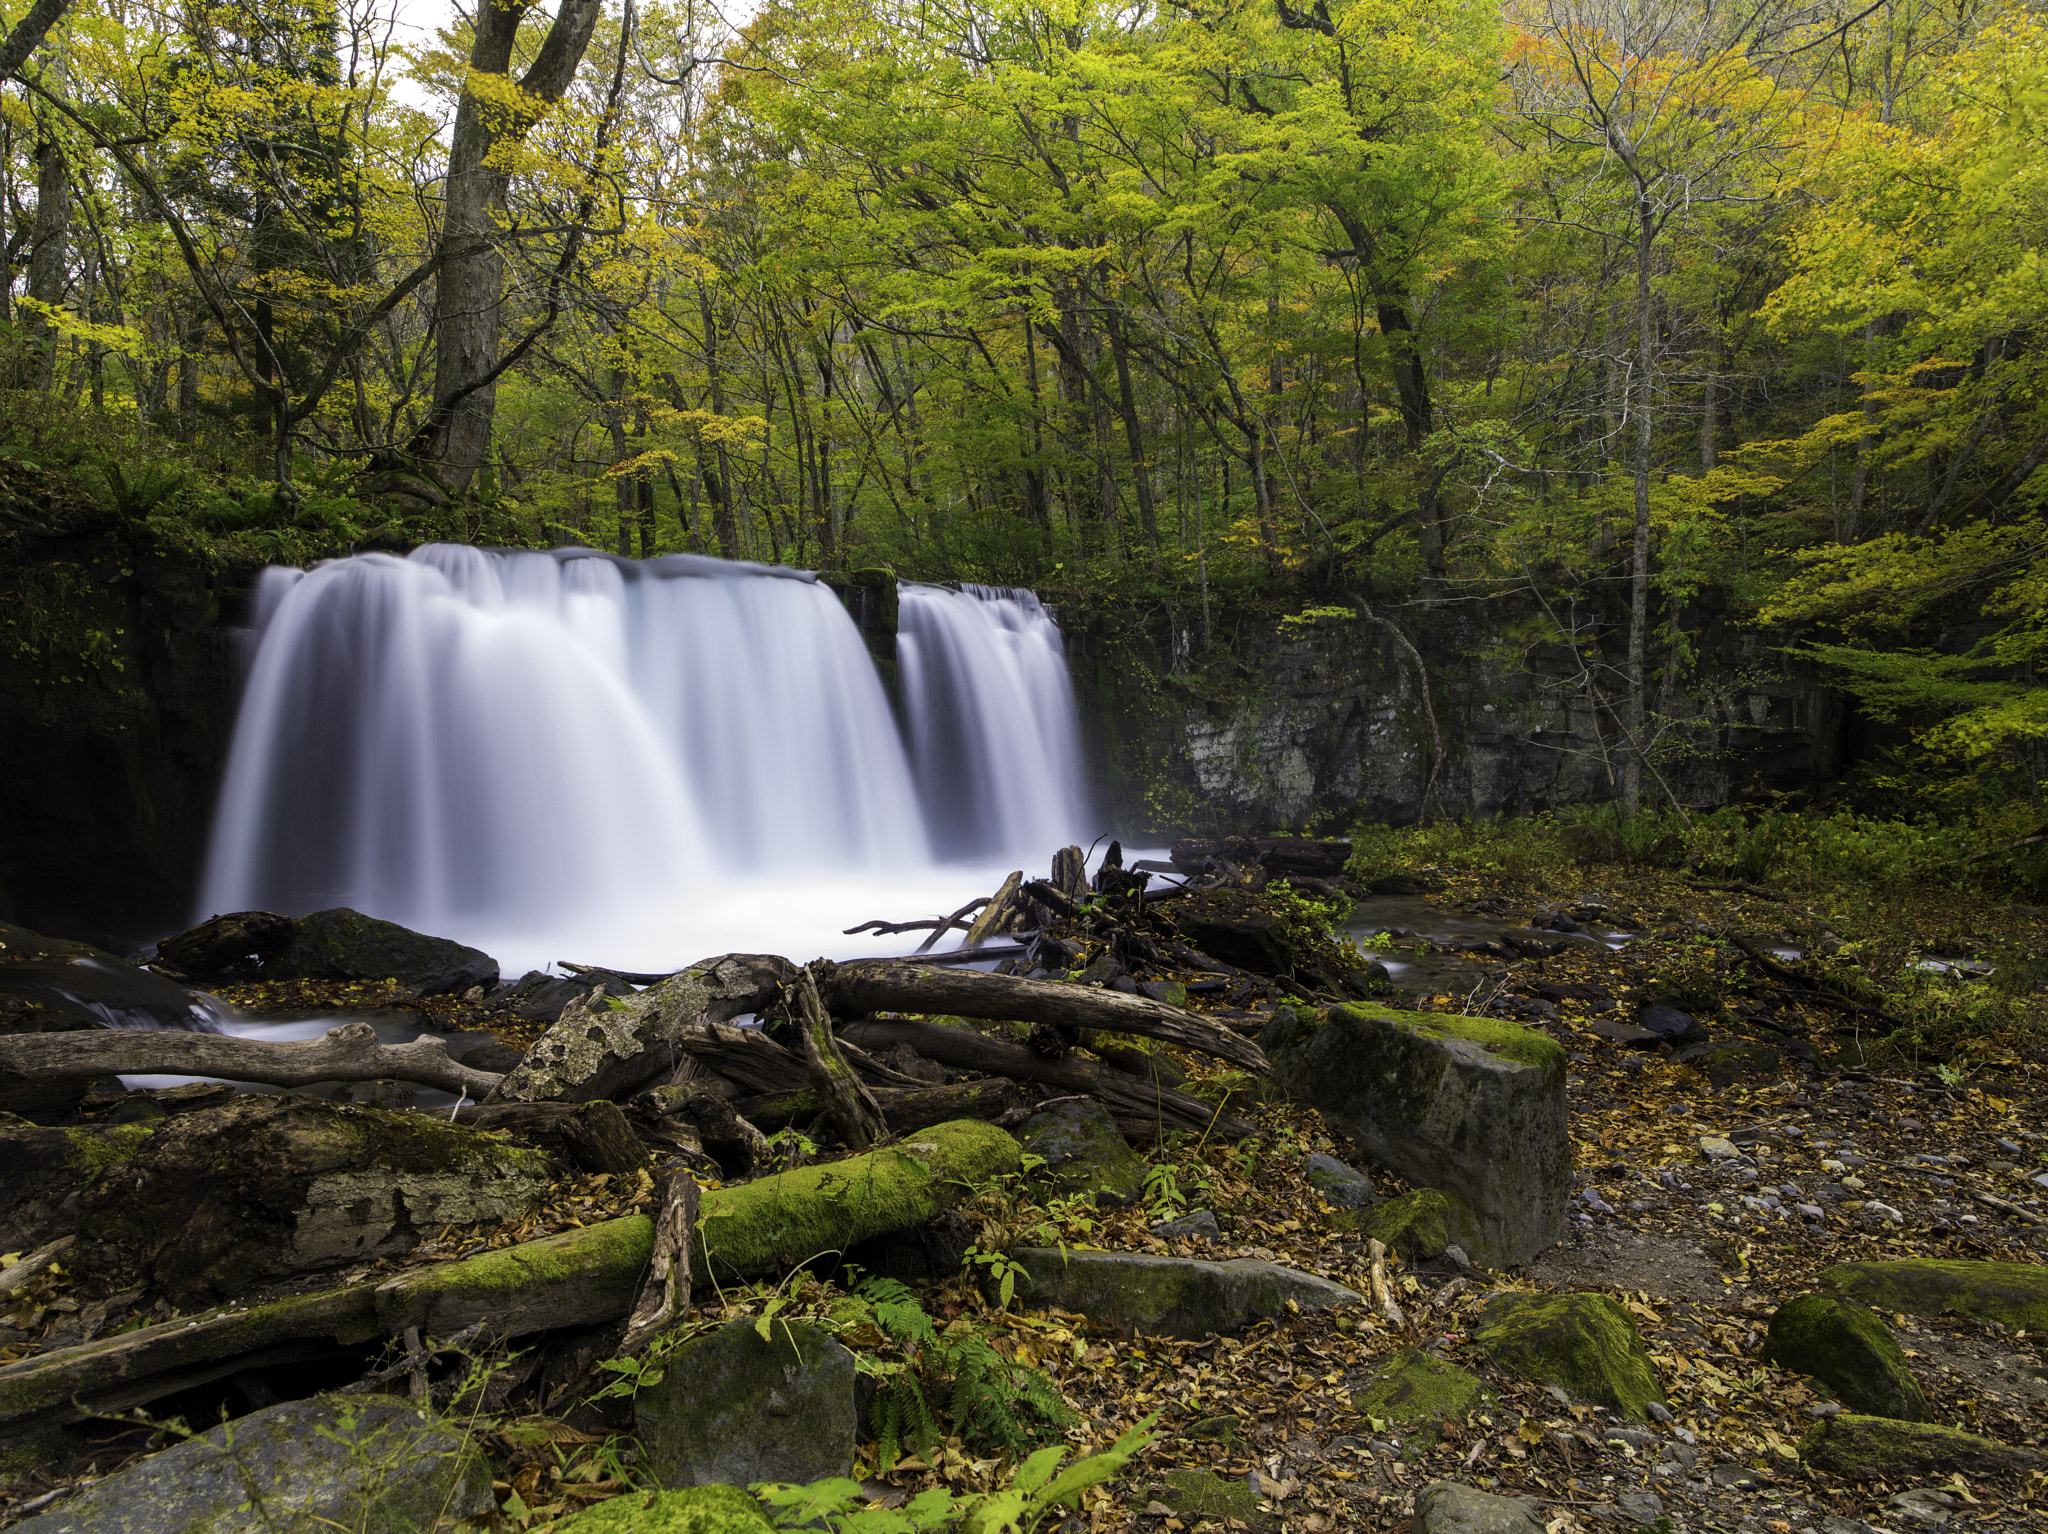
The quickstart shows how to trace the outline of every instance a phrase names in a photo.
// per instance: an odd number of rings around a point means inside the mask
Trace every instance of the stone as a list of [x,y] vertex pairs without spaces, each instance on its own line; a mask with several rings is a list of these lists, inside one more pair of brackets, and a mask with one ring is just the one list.
[[685,1534],[773,1534],[774,1528],[758,1501],[737,1486],[715,1484],[649,1492],[631,1492],[609,1499],[551,1527],[561,1534]]
[[1712,1087],[1723,1089],[1747,1083],[1774,1079],[1782,1073],[1786,1063],[1784,1053],[1776,1046],[1760,1043],[1731,1043],[1712,1046],[1692,1062],[1703,1068]]
[[1506,1266],[1471,1210],[1457,1195],[1430,1187],[1404,1193],[1345,1223],[1362,1235],[1377,1240],[1412,1263],[1433,1261],[1455,1247],[1488,1266]]
[[1174,1219],[1155,1223],[1151,1228],[1154,1234],[1167,1241],[1197,1239],[1205,1241],[1221,1240],[1221,1231],[1214,1213],[1206,1209],[1197,1209]]
[[1613,1019],[1594,1019],[1587,1026],[1595,1035],[1625,1048],[1647,1050],[1659,1048],[1665,1041],[1661,1036],[1647,1029]]
[[1404,1431],[1406,1457],[1411,1458],[1435,1443],[1444,1420],[1463,1418],[1495,1398],[1480,1379],[1464,1370],[1420,1350],[1409,1349],[1382,1361],[1351,1398],[1354,1411]]
[[1305,1165],[1305,1177],[1311,1188],[1321,1194],[1328,1203],[1339,1208],[1360,1208],[1379,1202],[1379,1194],[1366,1174],[1324,1153],[1310,1154]]
[[1175,926],[1183,940],[1203,954],[1225,963],[1258,975],[1284,975],[1292,971],[1293,948],[1281,919],[1232,891],[1218,890],[1192,895],[1176,904]]
[[1016,1135],[1023,1155],[1041,1157],[1045,1163],[1033,1175],[1059,1194],[1083,1194],[1099,1204],[1122,1206],[1137,1202],[1145,1190],[1146,1164],[1132,1151],[1106,1105],[1096,1098],[1071,1098],[1054,1104],[1026,1120]]
[[1663,1405],[1661,1388],[1631,1316],[1619,1302],[1604,1294],[1582,1292],[1546,1295],[1514,1292],[1497,1296],[1482,1309],[1475,1335],[1495,1363],[1521,1376],[1550,1383],[1591,1404],[1606,1407],[1638,1420],[1647,1420],[1652,1404]]
[[2035,1450],[2011,1447],[1994,1440],[1935,1423],[1911,1422],[1844,1412],[1821,1420],[1798,1444],[1798,1455],[1813,1468],[1845,1477],[1895,1480],[1948,1473],[1997,1474],[2028,1470],[2048,1465],[2048,1457]]
[[1363,1301],[1355,1291],[1301,1270],[1254,1259],[1215,1261],[1067,1248],[1020,1248],[1010,1255],[1025,1270],[1016,1291],[1025,1302],[1077,1312],[1100,1324],[1126,1332],[1193,1338],[1239,1330],[1255,1322],[1288,1314],[1325,1311]]
[[1192,1523],[1202,1519],[1236,1520],[1257,1534],[1277,1534],[1283,1525],[1280,1514],[1262,1509],[1262,1498],[1245,1481],[1227,1480],[1212,1472],[1200,1470],[1179,1470],[1166,1473],[1151,1495],[1172,1514]]
[[1572,1178],[1565,1098],[1566,1054],[1557,1043],[1539,1032],[1500,1020],[1403,1012],[1362,1004],[1331,1009],[1320,1027],[1304,1030],[1272,1060],[1276,1080],[1298,1101],[1315,1108],[1376,1161],[1416,1184],[1456,1193],[1471,1207],[1492,1262],[1523,1263],[1555,1243],[1564,1230]]
[[389,1396],[320,1396],[282,1404],[226,1423],[127,1466],[50,1511],[14,1526],[17,1534],[260,1534],[304,1528],[375,1530],[379,1534],[428,1534],[443,1516],[459,1519],[495,1511],[489,1464],[463,1434],[424,1416],[409,1403]]
[[1874,1308],[1928,1317],[1952,1314],[1999,1322],[2018,1331],[2048,1332],[2048,1267],[2039,1264],[1933,1259],[1848,1263],[1824,1270],[1819,1282]]
[[1643,1009],[1637,1020],[1640,1027],[1654,1034],[1663,1041],[1674,1044],[1691,1041],[1705,1035],[1706,1031],[1693,1016],[1670,1006],[1653,1005]]
[[635,1421],[647,1471],[665,1488],[720,1484],[742,1486],[763,1481],[802,1483],[850,1474],[857,1438],[856,1369],[854,1355],[817,1324],[743,1317],[682,1345],[670,1356],[659,1383],[642,1386],[635,1397]]
[[1545,1526],[1535,1507],[1528,1500],[1498,1496],[1458,1483],[1445,1481],[1431,1484],[1417,1496],[1412,1534],[1542,1534]]
[[102,1127],[0,1128],[0,1166],[6,1167],[6,1177],[0,1180],[0,1251],[29,1250],[75,1230],[78,1199],[84,1189],[109,1168],[128,1160],[147,1142],[155,1126],[147,1123],[127,1123]]
[[494,987],[500,978],[496,961],[481,951],[448,939],[433,937],[340,906],[303,916],[289,942],[262,970],[267,979],[292,978],[345,982],[394,979],[423,997],[463,992],[474,986]]
[[286,950],[300,927],[298,919],[259,910],[216,915],[196,926],[159,940],[156,946],[157,960],[192,979],[254,978],[265,964]]
[[1814,1293],[1796,1297],[1773,1314],[1761,1355],[1768,1362],[1818,1380],[1854,1413],[1916,1421],[1928,1419],[1928,1404],[1906,1363],[1899,1341],[1872,1311],[1835,1295]]
[[1733,1161],[1741,1159],[1741,1149],[1725,1137],[1709,1135],[1699,1137],[1697,1143],[1702,1156],[1711,1162]]
[[168,1118],[124,1159],[112,1162],[79,1196],[77,1266],[103,1291],[145,1282],[189,1308],[234,1296],[281,1277],[397,1255],[445,1227],[495,1223],[525,1213],[545,1195],[551,1177],[543,1154],[428,1114],[350,1106],[293,1094],[248,1094],[226,1105]]

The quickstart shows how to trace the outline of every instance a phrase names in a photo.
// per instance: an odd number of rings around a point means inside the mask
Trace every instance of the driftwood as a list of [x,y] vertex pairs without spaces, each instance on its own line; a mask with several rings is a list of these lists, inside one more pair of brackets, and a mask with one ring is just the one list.
[[806,966],[791,987],[795,1025],[799,1032],[810,1083],[826,1102],[826,1112],[846,1145],[861,1152],[890,1134],[883,1111],[842,1054],[818,994],[812,970]]
[[[1000,1120],[1029,1104],[1015,1081],[1000,1076],[946,1085],[931,1085],[914,1088],[875,1087],[871,1093],[893,1132],[899,1135],[912,1134],[934,1124],[957,1119]],[[742,1098],[731,1105],[734,1112],[761,1130],[770,1131],[809,1122],[827,1110],[821,1094],[808,1090]]]
[[818,967],[819,992],[830,1010],[841,1017],[884,1012],[935,1014],[1052,1024],[1132,1034],[1181,1045],[1260,1073],[1268,1072],[1268,1062],[1258,1046],[1197,1015],[1166,1004],[1112,990],[980,972],[953,972],[891,961],[859,960]]
[[579,1105],[559,1126],[558,1132],[565,1147],[586,1172],[630,1176],[646,1165],[649,1151],[632,1129],[619,1105],[607,1100],[598,1100]]
[[686,1169],[665,1174],[658,1187],[659,1204],[654,1223],[650,1262],[617,1351],[620,1356],[633,1356],[642,1350],[653,1338],[688,1312],[691,1304],[692,1275],[689,1255],[694,1239],[702,1189]]
[[982,946],[1013,914],[1012,907],[1023,879],[1022,870],[1017,870],[1008,876],[974,922],[963,941],[963,948],[974,949]]
[[96,1030],[0,1037],[0,1071],[31,1077],[172,1074],[215,1077],[289,1087],[328,1081],[399,1080],[482,1098],[504,1078],[450,1060],[442,1041],[422,1039],[403,1045],[381,1045],[372,1026],[358,1022],[333,1028],[317,1040],[280,1042],[165,1030]]
[[1188,1096],[1091,1061],[1073,1057],[1051,1060],[1028,1048],[999,1041],[968,1029],[932,1023],[891,1020],[847,1024],[845,1035],[863,1046],[884,1048],[907,1042],[926,1057],[960,1069],[1042,1084],[1071,1094],[1096,1096],[1107,1105],[1125,1137],[1139,1144],[1155,1142],[1164,1130],[1179,1130],[1221,1139],[1239,1139],[1253,1132],[1253,1125]]

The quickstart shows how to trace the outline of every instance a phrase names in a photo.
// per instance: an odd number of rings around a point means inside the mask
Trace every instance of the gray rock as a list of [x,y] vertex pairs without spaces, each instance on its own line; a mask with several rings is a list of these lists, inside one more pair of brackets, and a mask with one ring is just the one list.
[[428,1419],[408,1403],[388,1396],[322,1397],[290,1402],[231,1421],[125,1468],[51,1510],[16,1526],[17,1534],[302,1534],[333,1528],[377,1530],[379,1534],[424,1534],[442,1517],[462,1518],[494,1510],[489,1465],[463,1434]]
[[1308,1158],[1305,1169],[1307,1182],[1332,1205],[1341,1208],[1359,1208],[1378,1202],[1379,1194],[1366,1174],[1326,1154],[1316,1152]]
[[637,1431],[649,1471],[662,1486],[672,1488],[720,1483],[742,1486],[761,1481],[804,1483],[850,1473],[857,1439],[855,1356],[822,1329],[808,1323],[771,1321],[764,1339],[752,1318],[742,1318],[683,1346],[671,1357],[660,1383],[640,1389],[635,1406]]
[[1209,1241],[1221,1240],[1221,1231],[1213,1211],[1199,1208],[1175,1219],[1154,1223],[1151,1228],[1154,1234],[1168,1241],[1194,1239]]
[[1270,1262],[1242,1259],[1219,1262],[1136,1254],[1065,1249],[1024,1248],[1011,1254],[1026,1272],[1018,1287],[1020,1296],[1082,1314],[1099,1323],[1129,1330],[1191,1338],[1240,1329],[1258,1320],[1285,1314],[1290,1300],[1305,1314],[1363,1302],[1356,1292],[1318,1276]]
[[1445,1481],[1429,1485],[1417,1498],[1412,1534],[1542,1534],[1545,1525],[1532,1504],[1526,1500],[1493,1495],[1459,1483]]
[[423,996],[459,993],[474,986],[495,987],[500,977],[496,960],[478,950],[448,939],[432,937],[343,907],[315,912],[301,919],[288,947],[262,967],[266,978],[301,978],[344,982],[395,979]]
[[1678,1043],[1705,1036],[1705,1031],[1692,1016],[1669,1006],[1655,1005],[1643,1009],[1638,1018],[1639,1026],[1655,1034],[1665,1042]]
[[1025,1121],[1017,1135],[1023,1154],[1043,1158],[1045,1165],[1035,1174],[1063,1193],[1085,1194],[1100,1204],[1126,1205],[1136,1202],[1145,1190],[1146,1164],[1131,1150],[1107,1107],[1095,1098],[1078,1098],[1057,1102]]
[[1525,1262],[1555,1243],[1563,1231],[1573,1181],[1565,1102],[1566,1053],[1544,1034],[1498,1020],[1393,1011],[1361,1005],[1332,1008],[1322,1026],[1300,1036],[1273,1059],[1275,1077],[1294,1099],[1320,1110],[1335,1128],[1354,1139],[1372,1158],[1417,1185],[1453,1191],[1471,1208],[1493,1257],[1504,1264]]

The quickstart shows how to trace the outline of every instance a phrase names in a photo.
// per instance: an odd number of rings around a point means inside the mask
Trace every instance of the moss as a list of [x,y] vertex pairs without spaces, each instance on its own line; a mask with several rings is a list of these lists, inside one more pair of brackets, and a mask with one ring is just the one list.
[[1410,1262],[1430,1261],[1443,1255],[1453,1242],[1472,1258],[1495,1266],[1494,1255],[1469,1205],[1455,1194],[1436,1189],[1421,1189],[1402,1194],[1343,1222],[1344,1227],[1380,1241]]
[[1239,1521],[1253,1530],[1268,1531],[1280,1529],[1281,1519],[1276,1514],[1261,1510],[1260,1499],[1244,1481],[1223,1479],[1212,1472],[1197,1470],[1178,1470],[1166,1473],[1156,1494],[1157,1500],[1185,1519],[1213,1518]]
[[737,1486],[707,1485],[678,1490],[629,1494],[598,1504],[557,1526],[565,1534],[572,1530],[577,1534],[666,1534],[770,1534],[774,1527],[756,1501]]
[[1353,1394],[1352,1405],[1359,1414],[1405,1430],[1402,1459],[1411,1460],[1435,1445],[1445,1419],[1462,1419],[1483,1405],[1492,1403],[1495,1397],[1475,1375],[1418,1350],[1406,1350],[1381,1363],[1365,1387]]
[[69,1143],[66,1167],[89,1178],[130,1160],[155,1132],[155,1123],[130,1123],[97,1128],[73,1128],[62,1131]]
[[1927,1403],[1906,1362],[1899,1344],[1877,1316],[1862,1306],[1834,1295],[1806,1294],[1786,1303],[1772,1317],[1762,1353],[1765,1360],[1820,1381],[1854,1412],[1904,1420],[1925,1420],[1929,1414]]
[[2048,1456],[1945,1426],[1844,1413],[1822,1420],[1798,1445],[1798,1454],[1810,1467],[1845,1477],[1902,1480],[1952,1472],[2000,1473],[2036,1467],[2048,1461]]
[[1554,1384],[1593,1404],[1605,1406],[1641,1420],[1652,1402],[1662,1404],[1662,1391],[1631,1317],[1621,1304],[1605,1294],[1569,1293],[1554,1295],[1508,1294],[1496,1297],[1483,1309],[1475,1335],[1495,1363],[1521,1376]]
[[343,1156],[351,1164],[371,1164],[382,1170],[418,1175],[434,1175],[469,1169],[496,1170],[507,1166],[545,1180],[550,1169],[545,1154],[467,1127],[449,1124],[431,1114],[360,1108],[343,1110],[336,1120],[340,1135],[361,1149]]
[[1507,1060],[1563,1076],[1568,1061],[1564,1048],[1546,1034],[1507,1021],[1458,1015],[1417,1013],[1387,1008],[1372,1004],[1355,1004],[1345,1009],[1359,1015],[1390,1019],[1424,1037],[1463,1039]]
[[1017,1141],[1004,1131],[984,1122],[963,1120],[936,1125],[897,1145],[821,1166],[803,1168],[706,1194],[700,1215],[693,1269],[699,1279],[710,1278],[713,1259],[720,1272],[754,1273],[793,1266],[823,1254],[840,1252],[862,1239],[926,1223],[969,1187],[1016,1169],[1021,1158]]
[[1820,1282],[1874,1308],[1930,1317],[1951,1314],[1996,1321],[2020,1331],[2048,1332],[2048,1265],[1913,1258],[1902,1261],[1849,1263],[1822,1272]]

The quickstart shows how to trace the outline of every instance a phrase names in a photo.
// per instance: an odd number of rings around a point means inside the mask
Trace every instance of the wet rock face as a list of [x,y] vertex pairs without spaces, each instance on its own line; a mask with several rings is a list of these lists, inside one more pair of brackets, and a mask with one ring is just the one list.
[[638,1392],[635,1421],[648,1468],[663,1487],[676,1488],[713,1484],[746,1485],[762,1481],[802,1483],[850,1473],[858,1433],[855,1356],[820,1328],[804,1322],[770,1324],[765,1338],[753,1318],[742,1318],[684,1346],[670,1359],[661,1381]]
[[1389,1167],[1412,1183],[1458,1194],[1474,1214],[1489,1262],[1522,1263],[1555,1243],[1564,1230],[1572,1176],[1566,1117],[1564,1050],[1545,1035],[1501,1021],[1353,1006],[1331,1009],[1319,1026],[1300,1026],[1273,1057],[1275,1078],[1294,1100],[1318,1109],[1332,1125],[1359,1143],[1375,1163]]
[[387,1396],[365,1395],[293,1401],[232,1421],[132,1464],[48,1512],[15,1526],[23,1534],[256,1534],[289,1528],[375,1529],[388,1534],[426,1534],[442,1517],[463,1518],[489,1512],[495,1505],[488,1462],[464,1437],[428,1420],[409,1403]]
[[1833,1295],[1807,1294],[1788,1302],[1772,1316],[1762,1355],[1767,1361],[1819,1380],[1855,1413],[1906,1420],[1925,1420],[1930,1414],[1927,1401],[1908,1367],[1898,1341],[1876,1315],[1862,1306]]
[[546,1192],[547,1168],[543,1155],[425,1114],[389,1112],[282,1094],[245,1097],[226,1106],[182,1115],[157,1128],[127,1160],[111,1166],[79,1195],[79,1267],[107,1290],[145,1280],[180,1305],[197,1307],[299,1272],[320,1271],[405,1251],[445,1226],[500,1221],[528,1210]]

